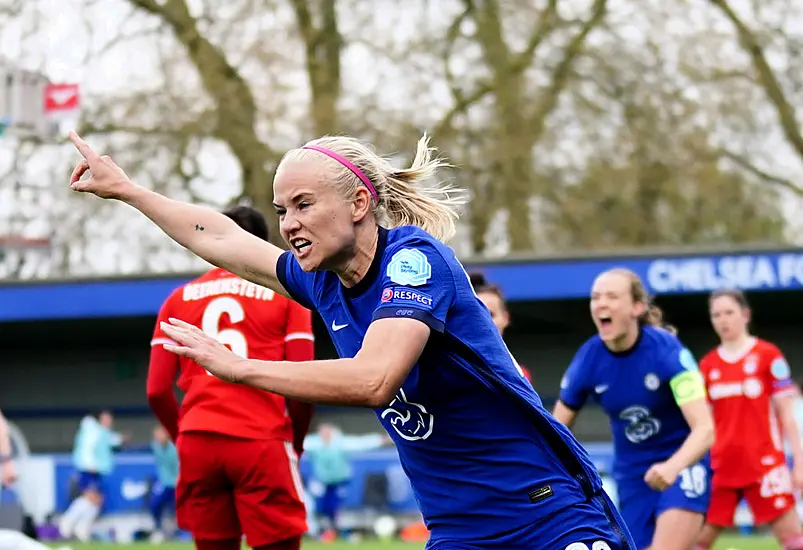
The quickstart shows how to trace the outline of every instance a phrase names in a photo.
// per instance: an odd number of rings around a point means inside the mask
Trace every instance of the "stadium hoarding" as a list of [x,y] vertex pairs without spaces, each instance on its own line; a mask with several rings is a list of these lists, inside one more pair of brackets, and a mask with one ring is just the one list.
[[[757,252],[739,251],[724,253],[683,252],[660,255],[627,255],[574,258],[522,259],[506,261],[466,262],[467,270],[479,270],[501,287],[509,301],[539,301],[572,300],[587,297],[593,280],[600,272],[613,267],[624,267],[632,270],[640,276],[653,295],[691,295],[705,293],[720,287],[732,287],[750,291],[803,290],[803,248]],[[197,274],[182,275],[72,280],[0,284],[0,322],[19,321],[154,316],[170,292]]]
[[651,294],[701,294],[723,287],[738,288],[746,291],[763,290],[803,290],[803,249],[779,252],[710,254],[697,253],[656,256],[615,256],[590,259],[548,260],[525,263],[504,263],[476,266],[502,288],[508,299],[513,301],[560,300],[587,297],[594,278],[601,272],[614,267],[622,267],[632,270],[641,277]]
[[[779,344],[794,365],[803,361],[803,347],[795,344],[800,329],[795,302],[803,302],[803,250],[674,253],[607,257],[560,258],[480,262],[465,261],[468,270],[483,270],[491,281],[499,284],[512,303],[513,325],[506,336],[514,355],[535,373],[537,386],[545,401],[558,390],[559,380],[575,349],[594,329],[588,317],[587,299],[592,281],[599,272],[614,266],[628,267],[640,275],[674,323],[680,326],[682,338],[698,355],[710,347],[712,335],[708,321],[705,295],[715,287],[734,286],[750,291],[767,291],[751,297],[760,334]],[[30,434],[32,444],[53,433],[39,428],[58,419],[62,424],[75,423],[89,405],[107,406],[144,441],[153,423],[143,392],[150,335],[158,308],[171,291],[197,274],[0,284],[0,335],[27,362],[32,348],[45,343],[58,357],[45,367],[30,370],[32,377],[15,376],[0,397],[42,389],[37,380],[45,378],[60,391],[47,407],[9,402],[11,415]],[[152,459],[145,455],[129,455],[113,481],[109,501],[111,514],[140,514],[142,488],[153,471]],[[70,468],[68,455],[37,455],[36,483],[49,487],[42,513],[63,507]],[[360,456],[349,506],[361,507],[367,473],[396,472],[398,465],[390,453],[373,452],[371,467]],[[586,411],[576,426],[576,432],[591,450],[595,441],[607,440],[606,417]],[[344,409],[326,410],[321,411],[355,433],[375,427],[375,416],[369,411],[355,410],[347,417]],[[409,494],[401,490],[392,504],[397,511],[413,511]],[[335,352],[326,341],[326,328],[316,319],[320,350],[331,356]],[[611,454],[602,442],[593,460],[604,471]],[[135,378],[119,375],[117,362],[124,360],[136,363]],[[105,390],[89,397],[85,391],[86,379]],[[114,349],[111,364],[100,352],[109,347]],[[128,387],[131,394],[111,393],[111,389]],[[84,373],[80,380],[70,381],[76,372]],[[781,318],[782,311],[789,311],[789,319]]]

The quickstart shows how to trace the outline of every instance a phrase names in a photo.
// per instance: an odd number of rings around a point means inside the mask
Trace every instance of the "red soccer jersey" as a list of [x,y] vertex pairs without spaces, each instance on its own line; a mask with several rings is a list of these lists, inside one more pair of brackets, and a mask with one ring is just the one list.
[[[295,340],[313,340],[311,313],[300,305],[270,290],[244,280],[222,269],[214,269],[173,292],[163,305],[158,317],[151,345],[156,346],[173,342],[160,330],[160,322],[174,317],[195,325],[227,346],[237,355],[258,360],[286,360],[286,344]],[[170,354],[181,368],[178,385],[185,393],[181,407],[179,431],[210,431],[244,438],[293,440],[293,432],[285,400],[282,396],[246,386],[223,382],[189,359]],[[150,396],[153,386],[164,384],[156,381],[169,367],[154,365],[153,353],[148,383]],[[163,355],[162,361],[170,361],[169,357]],[[176,375],[173,368],[171,382]]]
[[724,359],[722,349],[711,350],[700,362],[700,369],[704,377],[715,424],[715,442],[711,451],[713,468],[719,485],[729,487],[745,487],[759,481],[766,472],[786,462],[779,421],[771,398],[794,390],[787,362],[778,348],[769,342],[757,339],[743,356]]

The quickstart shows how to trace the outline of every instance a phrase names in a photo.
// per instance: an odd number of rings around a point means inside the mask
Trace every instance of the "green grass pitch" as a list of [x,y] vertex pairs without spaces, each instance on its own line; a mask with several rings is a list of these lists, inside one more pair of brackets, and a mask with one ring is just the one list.
[[[339,542],[326,544],[313,542],[307,542],[302,546],[303,550],[421,550],[422,545],[396,542],[387,542],[368,541],[359,543]],[[779,547],[772,537],[758,537],[734,537],[724,538],[719,541],[714,550],[775,550]],[[70,546],[75,550],[119,550],[123,549],[140,550],[150,549],[157,550],[192,550],[193,546],[189,544],[169,544],[153,545],[145,543],[133,545],[95,544]]]

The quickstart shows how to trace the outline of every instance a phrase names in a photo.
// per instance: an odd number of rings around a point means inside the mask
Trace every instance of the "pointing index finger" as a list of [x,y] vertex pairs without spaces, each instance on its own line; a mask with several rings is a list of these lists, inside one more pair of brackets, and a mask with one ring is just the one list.
[[69,138],[79,152],[85,159],[89,161],[99,160],[100,156],[74,131],[69,132]]

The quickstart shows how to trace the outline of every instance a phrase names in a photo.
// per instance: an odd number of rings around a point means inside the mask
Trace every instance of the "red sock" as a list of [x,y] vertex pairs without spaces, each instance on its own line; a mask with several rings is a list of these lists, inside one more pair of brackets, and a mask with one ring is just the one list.
[[209,540],[196,540],[195,545],[197,550],[240,550],[241,546],[241,541],[238,537],[237,539]]
[[785,550],[803,550],[803,534],[789,537],[782,541],[782,548]]
[[295,537],[287,540],[276,543],[265,545],[257,546],[252,550],[299,550],[301,546],[302,537]]

